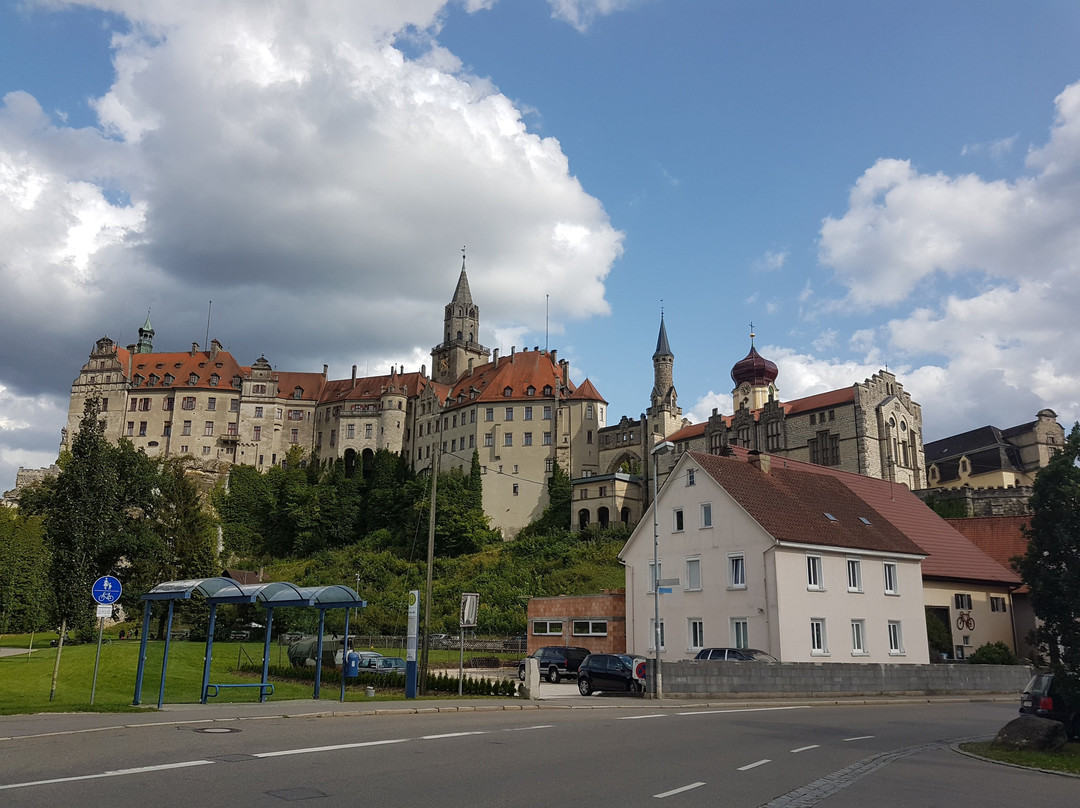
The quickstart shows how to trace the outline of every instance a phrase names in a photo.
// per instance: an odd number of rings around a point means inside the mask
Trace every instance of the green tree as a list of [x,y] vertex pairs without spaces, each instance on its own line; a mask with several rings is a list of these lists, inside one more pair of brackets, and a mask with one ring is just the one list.
[[46,627],[51,619],[52,603],[48,577],[48,554],[41,517],[28,515],[12,508],[0,508],[0,634],[38,631]]
[[1028,545],[1026,553],[1015,560],[1014,565],[1031,592],[1031,600],[1035,616],[1042,622],[1033,632],[1034,639],[1048,657],[1054,669],[1074,679],[1080,677],[1080,466],[1080,422],[1073,427],[1063,447],[1037,475],[1028,505],[1031,517],[1026,530]]
[[972,664],[982,664],[1009,665],[1016,664],[1016,659],[1009,645],[1002,641],[995,641],[981,646],[972,653],[968,660]]
[[572,488],[570,478],[555,460],[548,481],[548,503],[539,518],[519,531],[518,538],[545,534],[553,531],[561,532],[569,529],[571,523],[572,503]]
[[948,626],[928,607],[925,611],[925,618],[928,642],[931,659],[948,658],[952,653],[952,638]]

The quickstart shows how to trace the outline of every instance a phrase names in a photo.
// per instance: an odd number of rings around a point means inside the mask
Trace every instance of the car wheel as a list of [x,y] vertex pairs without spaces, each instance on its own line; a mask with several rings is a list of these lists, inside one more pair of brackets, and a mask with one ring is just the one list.
[[1071,740],[1080,740],[1080,711],[1072,714],[1066,726],[1067,737]]
[[632,679],[627,680],[627,691],[630,693],[637,693],[638,691],[637,683]]
[[582,696],[588,696],[592,694],[592,689],[591,684],[588,679],[582,678],[578,680],[578,687],[579,691]]
[[553,666],[549,668],[548,675],[548,681],[554,684],[558,683],[560,678],[558,670],[556,667]]

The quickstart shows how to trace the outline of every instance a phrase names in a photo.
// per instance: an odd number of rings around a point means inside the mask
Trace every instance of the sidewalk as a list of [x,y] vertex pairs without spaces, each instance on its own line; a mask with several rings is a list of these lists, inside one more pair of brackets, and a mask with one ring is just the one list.
[[625,695],[590,697],[579,696],[575,694],[546,693],[538,701],[515,698],[438,699],[387,701],[296,700],[243,703],[167,704],[159,711],[152,706],[140,713],[46,713],[30,715],[0,716],[0,742],[51,735],[97,732],[138,727],[283,718],[317,718],[383,715],[400,716],[446,712],[478,712],[556,709],[636,709],[640,710],[739,709],[802,706],[857,706],[861,705],[990,702],[1015,702],[1015,696],[1001,695],[942,697],[890,697],[698,701],[666,699],[660,705],[654,700]]

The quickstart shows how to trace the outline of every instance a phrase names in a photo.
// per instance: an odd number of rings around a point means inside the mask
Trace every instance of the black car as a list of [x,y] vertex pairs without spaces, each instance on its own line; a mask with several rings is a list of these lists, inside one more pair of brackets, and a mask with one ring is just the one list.
[[[548,646],[540,648],[526,659],[533,658],[537,660],[541,675],[546,677],[549,682],[558,683],[561,677],[576,674],[582,661],[590,654],[589,650],[583,647],[561,646]],[[524,681],[526,660],[522,660],[518,667],[519,680]]]
[[644,691],[644,681],[635,676],[635,659],[628,654],[591,654],[580,665],[577,679],[579,692],[585,697],[597,692],[620,692],[639,693]]
[[1020,713],[1033,715],[1061,722],[1064,726],[1069,739],[1080,739],[1080,697],[1067,695],[1061,686],[1055,683],[1055,674],[1048,672],[1036,672],[1027,685],[1021,697]]
[[771,655],[758,649],[742,648],[702,648],[695,657],[696,660],[729,661],[750,661],[776,663],[777,659]]

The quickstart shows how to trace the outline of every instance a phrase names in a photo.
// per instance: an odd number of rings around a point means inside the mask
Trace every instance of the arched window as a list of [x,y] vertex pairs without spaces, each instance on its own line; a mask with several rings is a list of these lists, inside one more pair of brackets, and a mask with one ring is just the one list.
[[589,524],[589,513],[588,509],[581,509],[578,513],[578,523],[579,529],[583,530],[587,528]]
[[607,528],[609,524],[609,512],[608,508],[603,506],[598,509],[598,522],[601,528]]
[[630,520],[630,509],[627,507],[622,507],[620,514],[620,519],[623,525],[628,525]]

